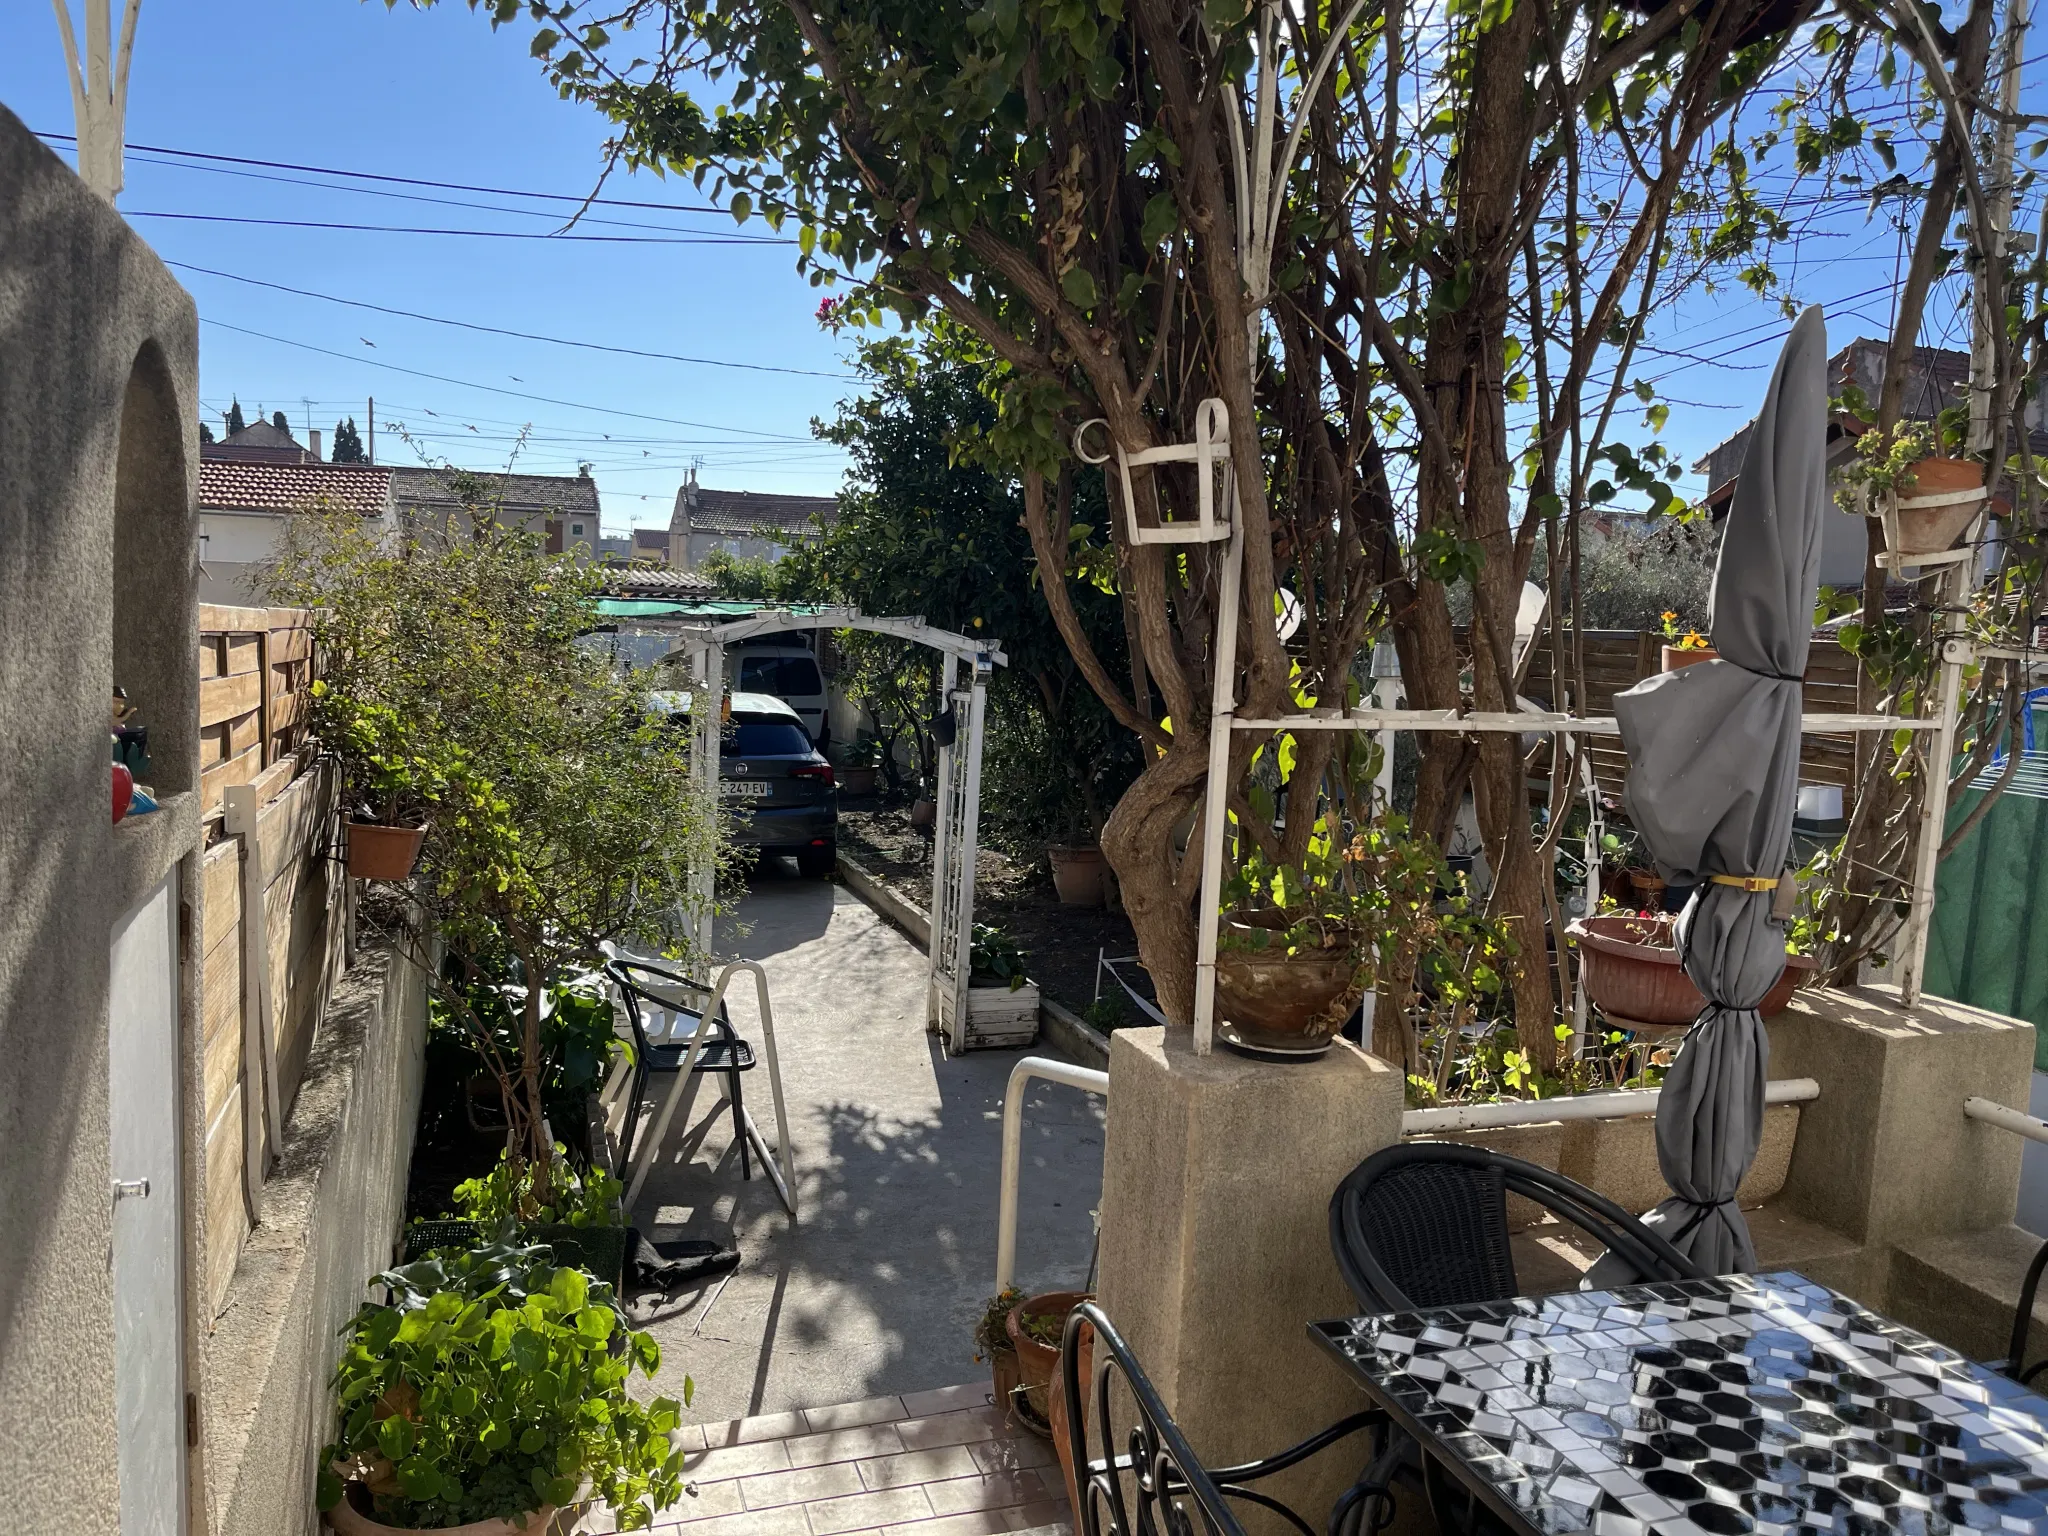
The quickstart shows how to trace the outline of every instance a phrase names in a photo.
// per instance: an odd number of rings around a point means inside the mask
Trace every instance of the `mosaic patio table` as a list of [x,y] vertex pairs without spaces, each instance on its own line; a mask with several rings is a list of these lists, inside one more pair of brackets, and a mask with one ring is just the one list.
[[1793,1272],[1552,1295],[1311,1324],[1311,1332],[1445,1469],[1515,1531],[1633,1536],[1777,1536],[1818,1529],[1851,1535],[2048,1530],[2048,1401],[1922,1335]]

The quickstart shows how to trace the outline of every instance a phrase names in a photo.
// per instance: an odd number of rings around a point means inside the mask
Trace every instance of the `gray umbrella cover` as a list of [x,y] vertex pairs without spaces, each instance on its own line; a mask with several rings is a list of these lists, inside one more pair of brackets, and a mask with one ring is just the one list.
[[1779,877],[1787,861],[1799,774],[1803,674],[1807,665],[1825,509],[1826,333],[1818,306],[1801,313],[1786,341],[1750,436],[1726,523],[1712,591],[1709,633],[1720,658],[1650,678],[1615,697],[1615,711],[1631,767],[1623,804],[1666,881],[1696,885],[1675,932],[1680,959],[1709,1004],[1687,1034],[1665,1078],[1655,1126],[1660,1169],[1675,1195],[1643,1218],[1711,1274],[1753,1271],[1756,1251],[1734,1197],[1760,1143],[1770,1044],[1757,1007],[1785,969],[1784,925],[1770,917],[1774,893],[1706,882],[1712,874]]

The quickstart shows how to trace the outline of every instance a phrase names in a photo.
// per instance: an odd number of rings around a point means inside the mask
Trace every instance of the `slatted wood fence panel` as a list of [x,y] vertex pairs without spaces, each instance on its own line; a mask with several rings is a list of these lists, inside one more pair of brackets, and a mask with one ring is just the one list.
[[[1586,631],[1583,642],[1587,700],[1572,701],[1577,712],[1593,715],[1612,715],[1614,695],[1662,670],[1661,636],[1633,631]],[[1804,708],[1809,712],[1855,712],[1859,662],[1841,649],[1831,635],[1817,634],[1813,639],[1804,680]],[[1854,738],[1845,734],[1805,737],[1801,757],[1801,782],[1848,785],[1853,777]],[[1593,737],[1589,739],[1596,779],[1604,795],[1618,797],[1627,779],[1628,761],[1618,737]],[[1531,666],[1525,689],[1527,695],[1556,704],[1550,674],[1551,650],[1546,638]]]
[[[270,1051],[287,1120],[322,1010],[341,967],[345,932],[345,877],[331,856],[339,788],[330,764],[313,763],[305,736],[314,659],[309,615],[300,610],[201,606],[199,638],[203,808],[211,841],[202,858],[200,928],[205,1147],[203,1216],[209,1316],[218,1315],[251,1227],[248,1147],[266,1109],[261,1060],[246,1060],[247,1020],[259,1003],[244,963],[245,842],[255,843],[265,877],[262,963],[268,972]],[[250,784],[259,807],[253,839],[227,833],[222,799],[229,786]],[[260,1201],[261,1170],[252,1184]]]

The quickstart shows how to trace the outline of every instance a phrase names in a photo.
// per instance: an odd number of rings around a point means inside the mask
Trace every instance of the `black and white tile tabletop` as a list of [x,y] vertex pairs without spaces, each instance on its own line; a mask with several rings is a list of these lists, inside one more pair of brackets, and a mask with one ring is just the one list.
[[1612,1536],[1795,1536],[1818,1530],[1849,1536],[1939,1536],[1950,1531],[2048,1532],[2048,1401],[1921,1335],[1797,1274],[1780,1273],[1556,1295],[1312,1324],[1313,1335],[1357,1375],[1373,1397],[1497,1512],[1540,1536],[1586,1531]]

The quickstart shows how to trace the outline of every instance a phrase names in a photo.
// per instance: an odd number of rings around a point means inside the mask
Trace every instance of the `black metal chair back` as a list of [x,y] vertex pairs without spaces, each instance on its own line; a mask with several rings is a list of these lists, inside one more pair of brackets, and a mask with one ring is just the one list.
[[1340,1183],[1330,1202],[1331,1244],[1341,1272],[1362,1307],[1371,1314],[1502,1299],[1520,1294],[1510,1244],[1506,1197],[1514,1193],[1539,1204],[1625,1258],[1646,1281],[1708,1278],[1705,1272],[1663,1238],[1603,1195],[1538,1165],[1487,1149],[1450,1142],[1404,1142],[1371,1155]]
[[[604,967],[608,978],[617,988],[625,1007],[635,1046],[634,1074],[620,1153],[621,1164],[631,1164],[646,1083],[651,1074],[679,1072],[689,1053],[689,1040],[652,1041],[642,1016],[642,1004],[702,1024],[702,1005],[709,1000],[709,989],[674,973],[638,960],[613,959]],[[747,1139],[745,1135],[740,1074],[756,1064],[751,1047],[737,1035],[721,1001],[707,1038],[692,1069],[696,1073],[718,1073],[725,1077],[726,1096],[733,1106],[734,1136],[739,1148],[743,1177],[751,1178]],[[676,989],[700,999],[697,1010],[652,988]]]

